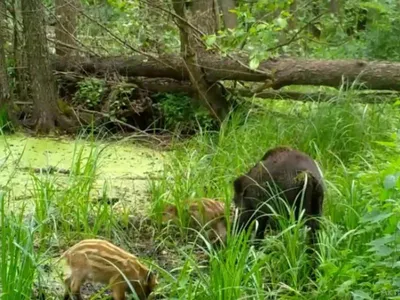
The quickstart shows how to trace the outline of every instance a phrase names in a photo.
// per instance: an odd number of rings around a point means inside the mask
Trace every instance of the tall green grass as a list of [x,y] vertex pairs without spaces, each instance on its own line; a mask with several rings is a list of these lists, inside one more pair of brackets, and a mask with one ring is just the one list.
[[[256,251],[239,237],[230,236],[228,246],[221,252],[210,252],[209,266],[205,269],[185,267],[182,271],[192,276],[182,279],[189,288],[180,288],[180,281],[171,292],[175,299],[263,299],[267,297],[279,299],[374,299],[396,294],[398,253],[396,249],[398,211],[399,198],[391,199],[396,192],[389,193],[382,185],[386,173],[393,174],[400,166],[395,158],[399,153],[398,140],[391,140],[399,120],[399,115],[390,105],[365,105],[353,103],[353,93],[340,91],[337,97],[329,103],[293,104],[286,102],[276,102],[265,105],[267,109],[255,108],[252,112],[236,113],[224,124],[219,132],[202,132],[191,140],[178,145],[165,164],[165,179],[151,184],[153,213],[157,222],[165,203],[171,202],[179,206],[184,199],[196,197],[220,197],[230,206],[233,195],[232,181],[253,166],[269,148],[279,145],[286,145],[297,148],[313,156],[318,162],[324,174],[327,185],[321,229],[318,235],[319,244],[316,255],[318,262],[316,281],[310,280],[303,222],[279,218],[281,231],[267,233],[262,251]],[[397,190],[398,180],[390,177],[393,182],[392,190]],[[376,270],[380,264],[386,266],[381,273]],[[381,240],[388,233],[387,240]],[[234,262],[230,268],[227,264]]]
[[[46,268],[42,266],[49,265],[52,269],[52,259],[58,256],[59,251],[74,242],[84,238],[110,238],[118,227],[114,223],[114,217],[111,206],[104,202],[98,202],[94,196],[94,184],[101,166],[101,154],[104,147],[95,142],[90,143],[89,146],[81,145],[77,141],[71,163],[70,172],[67,176],[43,173],[30,172],[32,191],[30,197],[23,201],[22,210],[16,212],[11,208],[13,199],[10,195],[6,198],[1,194],[0,228],[1,236],[1,268],[0,289],[4,299],[30,299],[32,294],[44,289],[51,289],[43,278],[48,278],[49,274],[44,274]],[[13,167],[18,169],[19,161]],[[11,176],[15,176],[15,172],[11,172]],[[11,150],[6,146],[6,152]],[[106,189],[102,190],[106,193]]]
[[95,237],[100,234],[110,237],[112,231],[113,219],[111,207],[105,203],[96,201],[91,198],[101,161],[99,156],[104,148],[94,143],[88,147],[75,145],[74,151],[69,174],[66,180],[59,175],[42,174],[38,175],[33,173],[31,174],[33,189],[33,193],[32,197],[33,201],[35,221],[41,226],[39,230],[41,239],[51,242],[47,237],[52,236],[57,240],[59,237],[66,240],[72,240],[87,237]]
[[[152,263],[161,276],[159,292],[169,299],[387,299],[396,296],[400,286],[399,261],[400,166],[398,129],[399,115],[394,108],[387,105],[364,105],[352,103],[352,93],[340,91],[330,103],[313,103],[303,104],[279,101],[265,103],[264,108],[255,105],[250,111],[234,113],[218,132],[202,131],[190,140],[176,144],[165,161],[163,179],[150,181],[151,218],[149,222],[138,222],[124,228],[118,225],[121,219],[115,215],[109,205],[95,200],[94,193],[96,179],[101,171],[103,146],[93,141],[87,148],[77,143],[68,175],[31,174],[32,197],[26,201],[26,209],[15,213],[8,206],[13,200],[12,193],[1,195],[1,267],[0,288],[2,295],[8,299],[28,299],[36,285],[48,295],[57,294],[45,283],[42,264],[50,264],[64,249],[80,239],[97,237],[110,239],[134,252],[147,253],[158,259]],[[221,198],[227,205],[227,219],[233,195],[233,180],[254,165],[268,149],[278,145],[289,145],[308,153],[318,161],[327,183],[327,190],[316,252],[317,266],[315,280],[310,279],[304,219],[297,223],[293,218],[279,218],[279,230],[267,233],[261,248],[257,250],[252,246],[250,234],[228,235],[226,247],[213,248],[204,236],[193,237],[186,228],[185,213],[178,224],[179,232],[175,232],[161,224],[161,213],[166,203],[175,203],[181,211],[186,198],[209,197]],[[107,190],[106,185],[103,190],[106,198]]]
[[1,252],[0,261],[1,265],[0,276],[0,294],[2,299],[31,299],[32,291],[36,270],[37,255],[34,250],[34,227],[25,224],[23,217],[23,211],[17,214],[9,214],[5,209],[5,197],[4,193],[0,193],[0,226],[1,244],[0,248]]

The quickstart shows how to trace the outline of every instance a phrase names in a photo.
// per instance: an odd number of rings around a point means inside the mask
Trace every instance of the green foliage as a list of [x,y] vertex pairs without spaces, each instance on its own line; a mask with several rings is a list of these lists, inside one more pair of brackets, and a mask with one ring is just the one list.
[[[110,208],[107,204],[98,203],[90,199],[94,183],[97,177],[97,171],[99,163],[99,156],[102,150],[94,144],[88,149],[76,146],[71,164],[71,171],[67,186],[65,186],[61,192],[57,192],[58,178],[46,174],[39,176],[32,174],[33,192],[33,202],[35,209],[34,218],[41,226],[39,232],[41,238],[43,239],[51,233],[56,233],[61,230],[64,238],[71,239],[77,236],[94,236],[100,233],[106,235],[110,234],[113,223],[113,217]],[[42,246],[49,246],[43,242]]]
[[104,81],[96,78],[86,78],[86,79],[78,83],[79,90],[75,93],[74,100],[78,103],[92,109],[98,108],[99,103],[100,104],[106,90],[106,86]]
[[3,133],[8,132],[13,132],[12,124],[10,122],[11,120],[9,119],[8,108],[7,106],[0,106],[0,129]]
[[[357,104],[350,100],[353,96],[340,93],[333,103],[297,104],[293,105],[285,101],[268,104],[270,110],[286,113],[268,116],[261,111],[249,115],[244,125],[239,111],[233,115],[231,121],[223,125],[219,133],[205,132],[182,144],[177,145],[176,149],[169,157],[164,169],[165,179],[151,184],[153,210],[156,221],[165,202],[171,202],[181,206],[184,199],[202,197],[221,197],[229,206],[233,195],[232,181],[254,164],[267,149],[277,145],[289,145],[309,153],[318,160],[327,181],[327,194],[324,205],[324,216],[319,238],[317,281],[311,283],[308,277],[309,266],[306,251],[304,221],[296,222],[279,218],[280,231],[265,236],[264,251],[253,253],[236,236],[228,236],[228,247],[221,252],[209,251],[210,262],[207,272],[202,271],[188,258],[182,269],[177,283],[169,285],[172,295],[178,299],[236,299],[245,297],[264,299],[268,296],[287,299],[300,297],[318,299],[350,299],[365,296],[375,300],[396,295],[398,278],[397,272],[398,250],[400,241],[397,237],[399,213],[397,200],[399,183],[398,162],[399,145],[397,135],[390,135],[399,119],[392,107],[383,105],[373,107]],[[230,260],[236,257],[235,266],[230,269]],[[181,231],[185,226],[185,221],[181,220]],[[385,180],[385,175],[395,175]],[[181,279],[187,288],[182,287]]]
[[[92,193],[95,180],[101,171],[101,148],[95,142],[88,148],[76,147],[70,174],[62,185],[56,175],[32,174],[32,198],[26,202],[32,204],[31,218],[11,214],[7,205],[1,216],[2,264],[8,271],[1,270],[2,292],[11,290],[14,300],[22,295],[10,289],[12,283],[29,296],[34,282],[41,282],[40,263],[80,238],[103,237],[130,246],[126,249],[163,249],[167,255],[157,254],[159,261],[155,267],[159,272],[161,282],[157,292],[163,294],[169,299],[236,299],[240,298],[263,299],[270,297],[282,299],[346,299],[359,298],[384,299],[395,294],[398,289],[399,206],[398,201],[400,186],[399,166],[400,140],[397,134],[398,115],[393,106],[385,105],[372,106],[356,104],[350,99],[355,95],[339,93],[332,103],[310,103],[302,104],[283,101],[268,102],[264,108],[244,112],[238,111],[233,114],[230,121],[223,124],[219,132],[202,130],[190,140],[178,144],[166,157],[162,179],[150,181],[151,208],[153,220],[160,221],[161,211],[166,203],[175,203],[182,209],[183,200],[196,197],[219,197],[230,207],[233,194],[232,181],[255,163],[267,149],[277,145],[290,145],[308,153],[318,160],[327,183],[327,190],[317,252],[318,265],[316,282],[309,279],[309,261],[306,254],[304,219],[295,223],[292,213],[290,219],[278,218],[281,230],[267,233],[261,252],[251,247],[248,234],[234,235],[228,234],[227,247],[214,249],[203,235],[189,235],[183,214],[179,215],[178,228],[184,235],[175,234],[171,228],[142,220],[136,215],[131,227],[139,227],[135,233],[118,225],[123,220],[116,217],[111,206],[93,200]],[[207,264],[199,258],[199,250],[206,256]],[[178,99],[168,100],[176,107]]]
[[32,289],[37,266],[34,248],[32,228],[26,227],[23,221],[23,211],[19,212],[17,215],[6,213],[4,206],[6,205],[3,192],[0,197],[0,207],[1,259],[0,283],[1,289],[1,297],[12,300],[23,299],[31,299]]
[[[130,103],[130,98],[132,93],[133,87],[129,85],[124,85],[120,84],[122,85],[117,85],[112,87],[111,91],[108,97],[110,103],[109,112],[111,118],[116,117],[122,110],[127,108]],[[125,122],[127,118],[121,117],[121,120]]]
[[[86,35],[82,38],[86,43],[96,48],[99,54],[112,55],[120,55],[123,53],[129,55],[132,53],[131,47],[148,52],[157,52],[159,48],[165,53],[170,53],[179,49],[179,32],[175,25],[170,20],[170,14],[162,12],[153,5],[149,5],[141,1],[110,0],[106,1],[84,1],[86,13],[101,24],[106,25],[108,33],[100,26],[88,20],[83,19],[80,25],[81,29]],[[168,1],[162,1],[156,4],[160,4],[163,9],[169,10]],[[123,43],[112,38],[111,34],[117,36],[123,40]]]
[[[400,285],[399,267],[400,193],[398,116],[397,106],[355,104],[354,93],[341,91],[328,103],[294,104],[288,101],[262,102],[261,107],[235,112],[217,133],[213,131],[215,124],[205,108],[196,106],[188,96],[159,94],[155,106],[161,113],[163,126],[170,131],[198,132],[191,140],[180,143],[166,157],[162,179],[150,181],[151,213],[158,224],[143,222],[139,215],[134,216],[135,221],[123,230],[110,205],[93,201],[94,186],[101,169],[101,148],[94,144],[88,149],[77,147],[66,182],[61,183],[57,176],[31,173],[32,197],[26,202],[32,206],[31,216],[13,212],[9,195],[0,194],[1,271],[0,286],[1,296],[8,299],[30,298],[34,283],[41,280],[39,257],[50,257],[75,240],[90,237],[112,238],[119,243],[124,242],[136,251],[141,248],[151,251],[162,248],[167,254],[159,257],[161,280],[160,291],[170,299],[308,299],[397,299]],[[229,206],[233,195],[232,181],[251,167],[266,150],[277,145],[290,145],[310,154],[319,162],[327,182],[327,190],[317,252],[318,265],[316,281],[307,278],[309,269],[303,222],[279,218],[280,231],[267,233],[261,252],[250,246],[248,235],[228,236],[227,246],[219,250],[212,248],[201,234],[192,240],[161,229],[161,212],[166,203],[174,203],[182,211],[184,199],[196,197],[219,197]],[[327,1],[297,1],[296,11],[291,10],[292,1],[258,0],[254,1],[237,1],[238,27],[205,37],[206,45],[211,48],[217,45],[227,53],[246,52],[250,58],[249,67],[255,70],[263,60],[283,54],[330,58],[400,59],[399,44],[400,25],[399,5],[396,1],[356,0],[341,2],[338,14],[323,14],[315,25],[322,31],[319,40],[310,34],[307,23],[317,15],[310,4],[316,3],[321,14],[329,9]],[[142,1],[111,0],[107,1],[84,0],[87,15],[106,25],[108,32],[93,22],[80,18],[79,37],[82,42],[107,54],[132,54],[127,43],[142,51],[170,53],[179,51],[179,33],[169,14]],[[98,109],[107,92],[105,81],[91,78],[80,83],[74,99],[78,104],[93,110]],[[108,94],[110,118],[116,116],[129,102],[133,88],[118,84]],[[187,215],[179,213],[178,226],[182,233],[187,233]],[[366,29],[357,28],[361,15],[360,8],[368,10]],[[0,111],[0,126],[6,124],[5,111]],[[162,8],[169,10],[169,1],[157,1]],[[199,260],[199,250],[207,256],[207,264]],[[123,43],[109,36],[111,32],[123,39]],[[106,199],[107,189],[104,185],[102,197]],[[194,243],[200,240],[206,242],[199,246]],[[15,69],[9,68],[10,75],[14,76]],[[138,230],[132,235],[131,226]]]
[[383,27],[378,24],[373,28],[361,35],[366,40],[365,57],[373,59],[391,60],[400,61],[400,41],[398,37],[400,33],[400,18],[396,18],[395,20],[390,21],[389,25],[387,24]]
[[156,95],[157,103],[153,105],[160,110],[165,121],[165,129],[173,131],[190,132],[199,128],[204,129],[212,129],[216,124],[205,108],[194,105],[193,100],[189,97],[184,95],[168,94],[160,94]]
[[[283,54],[298,56],[305,56],[331,58],[361,58],[398,60],[399,54],[398,36],[400,25],[399,5],[397,1],[355,0],[343,2],[338,1],[338,12],[332,13],[328,1],[313,1],[309,2],[297,1],[295,7],[291,7],[293,1],[258,0],[249,2],[245,1],[239,1],[234,11],[238,18],[239,24],[235,29],[221,30],[218,34],[205,37],[207,46],[211,48],[217,44],[224,51],[228,53],[239,51],[247,54],[250,58],[249,67],[253,69],[258,67],[259,63],[263,60]],[[313,37],[309,26],[311,21],[315,27],[321,31],[321,37]]]
[[[35,276],[37,272],[37,260],[38,256],[35,252],[34,247],[34,233],[35,229],[32,222],[27,223],[24,217],[24,208],[17,213],[9,212],[9,194],[2,188],[0,191],[0,250],[0,262],[1,266],[0,273],[0,297],[12,300],[23,299],[31,299],[31,294]],[[7,157],[1,161],[0,171],[3,171]]]

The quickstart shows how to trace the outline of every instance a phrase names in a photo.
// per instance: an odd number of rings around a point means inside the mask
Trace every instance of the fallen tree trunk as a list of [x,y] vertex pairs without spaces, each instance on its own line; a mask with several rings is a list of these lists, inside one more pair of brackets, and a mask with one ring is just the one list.
[[[288,91],[276,91],[272,90],[268,91],[264,91],[256,94],[250,90],[243,88],[236,89],[232,88],[227,88],[227,91],[233,94],[244,97],[254,97],[273,100],[292,100],[304,102],[326,102],[334,100],[338,98],[338,93],[320,93],[316,92],[308,93]],[[155,93],[182,93],[192,97],[195,93],[195,92],[190,83],[183,81],[179,81],[168,79],[154,78],[156,79],[144,79],[138,80],[134,79],[131,81],[144,90]],[[367,91],[362,91],[358,92],[354,92],[354,101],[364,103],[392,103],[396,101],[400,98],[400,93],[393,91],[379,91],[375,92]]]
[[[395,90],[400,91],[400,63],[381,61],[347,60],[324,60],[285,58],[268,60],[260,64],[259,70],[266,72],[252,71],[245,67],[248,62],[244,61],[240,63],[231,59],[218,57],[213,55],[204,55],[198,58],[198,62],[203,70],[208,81],[215,82],[222,80],[234,80],[259,82],[269,80],[271,71],[274,75],[274,80],[267,86],[275,89],[279,89],[285,86],[298,85],[328,86],[338,88],[345,82],[351,83],[356,80],[366,89],[379,90]],[[116,72],[122,76],[137,77],[141,76],[151,78],[164,77],[179,80],[189,80],[188,72],[181,58],[177,56],[165,56],[152,59],[145,56],[138,55],[127,58],[116,57],[83,59],[81,58],[67,59],[60,57],[54,57],[53,66],[56,71],[71,71],[93,76],[102,76]]]
[[[251,90],[243,88],[227,88],[227,91],[232,94],[244,97],[254,97],[272,100],[291,100],[305,102],[322,102],[335,101],[338,97],[338,93],[324,93],[314,92],[308,93],[288,91],[278,91],[274,90],[264,91],[256,94]],[[127,78],[127,83],[137,87],[147,93],[173,93],[171,94],[181,93],[193,98],[196,94],[196,91],[188,81],[178,81],[173,79],[161,78]],[[351,96],[353,101],[363,103],[392,103],[400,99],[400,93],[395,91],[356,91]],[[75,86],[83,77],[78,75],[61,73],[56,74],[63,82],[67,82]],[[109,81],[108,83],[110,86],[114,84],[121,84],[117,82]],[[18,104],[25,105],[31,103],[29,102],[16,103]]]

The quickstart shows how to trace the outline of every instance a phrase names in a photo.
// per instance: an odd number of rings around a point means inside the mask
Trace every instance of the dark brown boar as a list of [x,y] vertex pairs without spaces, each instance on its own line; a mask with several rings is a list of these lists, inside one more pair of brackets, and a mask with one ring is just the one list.
[[[262,158],[248,173],[237,178],[234,182],[234,196],[233,200],[235,204],[239,209],[239,213],[238,224],[239,230],[248,229],[253,220],[258,220],[259,225],[256,231],[256,239],[263,239],[267,224],[274,228],[274,223],[271,217],[265,214],[272,214],[272,207],[275,211],[278,207],[278,201],[275,196],[278,194],[294,209],[296,219],[303,208],[307,217],[316,217],[321,215],[324,196],[324,185],[321,173],[315,161],[306,154],[294,149],[287,147],[276,147],[266,152]],[[311,228],[311,243],[314,244],[319,223],[313,218],[307,218],[306,224]]]

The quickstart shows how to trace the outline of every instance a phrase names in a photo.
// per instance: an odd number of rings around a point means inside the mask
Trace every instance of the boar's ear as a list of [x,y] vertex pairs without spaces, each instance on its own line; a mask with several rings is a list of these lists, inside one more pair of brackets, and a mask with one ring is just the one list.
[[236,194],[243,194],[243,184],[245,179],[244,176],[241,176],[239,177],[235,180],[233,184],[234,186],[234,190]]

